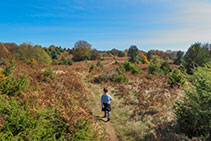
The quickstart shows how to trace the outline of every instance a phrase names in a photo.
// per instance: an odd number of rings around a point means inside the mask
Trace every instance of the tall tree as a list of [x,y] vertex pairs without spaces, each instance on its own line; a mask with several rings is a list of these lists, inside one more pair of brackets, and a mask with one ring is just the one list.
[[192,70],[193,68],[198,66],[202,66],[207,63],[210,62],[211,62],[211,55],[208,50],[207,48],[202,48],[200,43],[196,43],[192,45],[188,50],[185,56],[184,57],[184,65],[187,70],[187,73],[192,74]]
[[138,48],[134,45],[133,45],[129,48],[128,52],[129,60],[129,62],[135,63],[137,61],[137,57],[139,53],[139,52]]
[[174,64],[179,65],[182,63],[183,55],[184,57],[184,52],[180,51],[178,51],[176,57],[175,61],[174,59]]
[[72,53],[74,57],[73,58],[74,61],[79,61],[86,60],[90,59],[91,55],[91,44],[88,43],[88,42],[81,40],[77,42],[76,42],[73,49],[72,48]]

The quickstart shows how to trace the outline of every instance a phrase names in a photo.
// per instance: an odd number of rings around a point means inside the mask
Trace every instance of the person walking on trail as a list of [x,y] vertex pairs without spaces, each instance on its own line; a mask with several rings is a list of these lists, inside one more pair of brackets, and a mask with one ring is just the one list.
[[108,90],[109,89],[105,88],[103,89],[104,93],[101,97],[101,101],[102,111],[104,111],[105,112],[104,117],[104,119],[107,115],[107,121],[111,120],[110,119],[111,109],[110,102],[112,101],[112,97],[108,94]]

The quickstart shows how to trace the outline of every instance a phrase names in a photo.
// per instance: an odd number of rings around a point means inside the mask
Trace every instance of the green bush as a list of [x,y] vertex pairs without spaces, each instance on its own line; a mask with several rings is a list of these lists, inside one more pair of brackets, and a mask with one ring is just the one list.
[[56,111],[52,108],[39,109],[38,111],[33,111],[33,115],[32,112],[31,114],[29,108],[25,103],[24,105],[14,99],[11,99],[7,100],[1,96],[0,99],[0,114],[5,117],[5,118],[0,128],[0,139],[3,140],[59,140],[57,139],[64,140],[66,135],[67,136],[69,132],[69,136],[70,136],[70,132],[67,125],[64,124],[64,119],[60,117],[60,113]]
[[204,136],[204,140],[210,140],[211,138],[211,131],[210,133],[211,125],[211,74],[211,65],[207,65],[204,67],[200,67],[194,70],[193,72],[193,76],[190,77],[190,81],[194,87],[195,88],[186,89],[186,95],[187,97],[183,100],[185,101],[177,101],[174,107],[177,121],[181,129],[181,131],[190,137],[199,136],[197,137]]
[[87,140],[97,140],[97,138],[93,138],[92,134],[89,133],[91,133],[91,129],[89,125],[89,120],[85,119],[82,119],[78,120],[78,121],[74,127],[74,131],[75,130],[73,135],[72,136],[71,140],[73,141],[84,140],[84,141]]
[[13,60],[10,65],[7,67],[6,68],[3,72],[4,75],[8,77],[9,76],[14,72],[16,67],[16,64]]
[[103,66],[100,59],[99,61],[98,59],[96,66],[98,67],[102,67]]
[[169,76],[169,81],[167,82],[171,85],[169,86],[172,87],[172,88],[177,85],[179,87],[181,86],[179,85],[184,85],[185,81],[184,75],[182,74],[178,68],[174,68]]
[[53,72],[54,71],[53,68],[46,68],[43,73],[43,81],[46,81],[50,78],[52,80],[56,79],[55,78],[55,76]]
[[124,67],[127,72],[131,72],[133,74],[139,74],[140,73],[140,69],[134,64],[129,62],[125,62],[124,65]]
[[12,95],[15,96],[13,95],[18,95],[18,96],[22,94],[22,92],[26,91],[27,87],[28,89],[29,82],[28,75],[26,75],[26,74],[18,78],[15,78],[10,76],[13,72],[15,68],[15,67],[13,64],[11,65],[4,70],[3,73],[0,73],[0,82],[1,80],[0,87],[0,94]]
[[96,65],[92,64],[89,69],[89,73],[96,67],[94,66]]
[[160,65],[158,64],[150,63],[148,69],[148,74],[154,74],[155,72],[160,73],[161,72],[160,67]]
[[125,83],[129,81],[129,80],[124,74],[120,74],[116,77],[115,82],[121,83]]
[[122,64],[117,68],[117,72],[120,74],[124,74],[126,71],[123,65]]
[[165,75],[169,73],[171,71],[170,66],[170,64],[166,61],[162,63],[160,68]]

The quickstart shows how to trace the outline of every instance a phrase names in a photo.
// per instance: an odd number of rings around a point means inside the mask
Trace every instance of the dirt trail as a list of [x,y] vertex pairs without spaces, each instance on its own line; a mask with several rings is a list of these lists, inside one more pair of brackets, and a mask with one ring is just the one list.
[[101,118],[105,115],[104,114],[101,110],[101,108],[100,99],[103,92],[103,88],[95,84],[90,83],[86,78],[86,74],[83,74],[79,73],[82,77],[82,79],[85,83],[90,92],[90,98],[89,96],[90,101],[88,103],[89,107],[91,110],[93,114],[98,122],[104,129],[107,135],[106,136],[106,140],[109,141],[117,141],[119,140],[115,130],[113,126],[112,125],[112,113],[111,116],[111,121],[107,122],[107,118]]

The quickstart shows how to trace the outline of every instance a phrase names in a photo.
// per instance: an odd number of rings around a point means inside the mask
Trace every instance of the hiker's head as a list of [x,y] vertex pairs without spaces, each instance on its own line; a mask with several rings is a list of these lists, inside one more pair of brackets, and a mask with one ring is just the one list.
[[106,88],[103,89],[104,93],[108,93],[108,89]]

